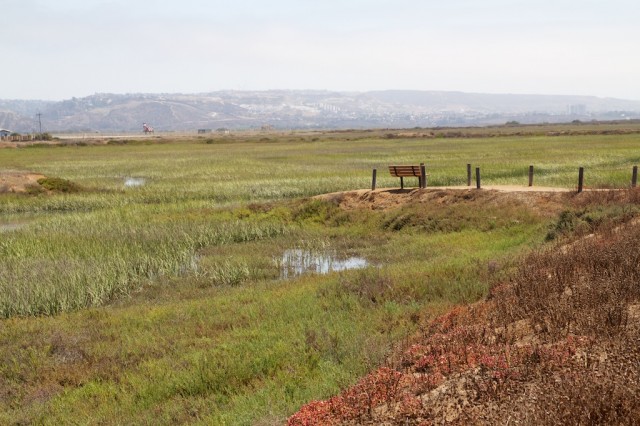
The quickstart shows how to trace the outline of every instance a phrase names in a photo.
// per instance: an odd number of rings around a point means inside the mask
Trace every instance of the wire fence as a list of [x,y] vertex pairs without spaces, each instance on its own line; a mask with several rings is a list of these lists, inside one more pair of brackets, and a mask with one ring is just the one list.
[[[416,175],[415,185],[408,184],[407,188],[418,188],[451,187],[449,186],[476,188],[505,185],[527,187],[556,187],[576,190],[580,192],[589,189],[620,189],[637,187],[638,179],[638,165],[632,164],[577,166],[567,165],[541,166],[537,167],[533,164],[519,166],[501,167],[497,165],[490,165],[478,166],[469,163],[465,166],[461,165],[459,173],[453,174],[450,167],[442,168],[427,165],[415,165],[416,168],[422,166],[422,172],[426,178]],[[398,183],[398,177],[391,176],[387,171],[387,167],[373,168],[371,186],[373,190],[379,187],[394,187],[394,183]],[[405,187],[402,183],[396,186]]]

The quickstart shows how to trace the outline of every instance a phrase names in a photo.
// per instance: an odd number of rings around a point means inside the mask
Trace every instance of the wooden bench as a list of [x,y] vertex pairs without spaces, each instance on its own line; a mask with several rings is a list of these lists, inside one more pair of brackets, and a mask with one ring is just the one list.
[[389,165],[389,171],[392,177],[400,177],[401,189],[404,189],[404,177],[418,177],[418,186],[421,188],[426,186],[426,181],[423,185],[423,178],[420,165]]

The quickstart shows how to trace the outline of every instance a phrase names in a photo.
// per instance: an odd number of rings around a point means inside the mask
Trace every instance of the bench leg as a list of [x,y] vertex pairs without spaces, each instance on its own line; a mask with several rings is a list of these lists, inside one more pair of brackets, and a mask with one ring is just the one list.
[[404,186],[403,177],[400,177],[401,187],[401,189],[404,189]]

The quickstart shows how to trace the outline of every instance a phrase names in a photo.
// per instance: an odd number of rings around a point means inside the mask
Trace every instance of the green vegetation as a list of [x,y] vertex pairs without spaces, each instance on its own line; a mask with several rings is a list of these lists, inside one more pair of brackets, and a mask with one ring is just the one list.
[[44,132],[42,133],[38,133],[34,135],[34,139],[37,140],[49,141],[53,140],[53,136],[49,133],[48,132]]
[[[629,214],[620,214],[620,207],[638,212],[639,193],[638,189],[630,191],[597,192],[572,200],[582,214],[561,213],[559,224],[580,220],[594,213],[598,220],[583,220],[573,232],[567,232],[561,245],[547,246],[524,257],[508,279],[495,282],[487,298],[480,302],[454,308],[443,315],[424,323],[408,342],[397,349],[384,366],[374,369],[352,386],[324,401],[311,401],[287,421],[288,426],[342,424],[431,424],[443,421],[454,424],[499,424],[508,417],[525,424],[553,425],[558,423],[579,424],[636,424],[640,416],[640,396],[636,390],[640,378],[639,319],[640,279],[638,242],[640,238],[640,223]],[[578,229],[586,226],[591,233],[586,237]]]
[[82,189],[78,185],[68,180],[54,177],[48,177],[46,178],[42,178],[37,181],[40,186],[47,190],[57,192],[63,192],[67,193],[78,192]]
[[[445,193],[439,198],[389,209],[342,209],[340,196],[328,201],[306,198],[319,194],[370,187],[371,168],[378,168],[378,187],[398,187],[398,180],[383,173],[389,163],[427,163],[430,185],[465,185],[467,163],[482,167],[484,184],[526,184],[529,163],[536,166],[536,185],[574,187],[579,166],[586,166],[586,186],[626,187],[637,157],[638,134],[469,139],[368,136],[343,133],[318,137],[256,136],[170,141],[2,150],[0,169],[27,170],[61,178],[39,182],[47,193],[3,194],[0,198],[0,368],[0,423],[180,423],[231,424],[280,423],[305,402],[335,394],[383,361],[388,352],[422,322],[455,304],[472,302],[484,296],[494,279],[509,274],[519,257],[578,223],[597,219],[597,214],[560,206],[570,202],[572,195],[559,195],[541,208],[533,208],[527,198],[497,197],[487,190],[466,198]],[[280,280],[279,260],[285,250],[296,248],[334,251],[366,258],[372,266],[361,270]],[[574,211],[557,220],[562,209]]]

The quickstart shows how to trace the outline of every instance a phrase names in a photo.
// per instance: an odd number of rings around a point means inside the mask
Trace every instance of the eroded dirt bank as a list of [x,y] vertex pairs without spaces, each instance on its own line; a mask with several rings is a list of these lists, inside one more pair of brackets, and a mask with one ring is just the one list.
[[38,180],[44,178],[42,174],[24,171],[7,170],[3,171],[0,171],[0,193],[25,193],[29,187],[34,185],[38,185]]
[[383,210],[397,208],[408,205],[416,205],[429,203],[444,205],[465,202],[481,201],[485,203],[503,204],[508,203],[524,204],[545,215],[554,215],[570,202],[576,194],[568,190],[560,188],[523,187],[502,186],[498,187],[489,187],[479,190],[466,187],[442,187],[422,189],[395,189],[359,190],[333,193],[317,196],[317,198],[334,202],[341,208],[348,210],[360,209]]

